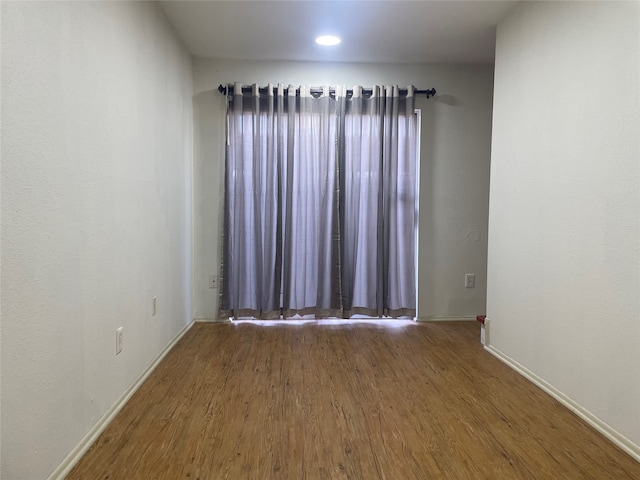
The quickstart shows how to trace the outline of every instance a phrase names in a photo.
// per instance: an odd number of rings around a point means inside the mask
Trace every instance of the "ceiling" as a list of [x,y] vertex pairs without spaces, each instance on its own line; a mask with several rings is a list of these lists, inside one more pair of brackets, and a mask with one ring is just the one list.
[[[452,0],[438,1],[423,0],[349,1],[334,0],[316,1],[297,0],[283,1],[200,1],[178,0],[159,2],[169,21],[193,56],[201,58],[218,58],[252,60],[276,60],[399,63],[494,63],[495,37],[495,25],[517,1]],[[335,47],[320,47],[313,42],[319,34],[336,34],[342,38],[342,43]]]

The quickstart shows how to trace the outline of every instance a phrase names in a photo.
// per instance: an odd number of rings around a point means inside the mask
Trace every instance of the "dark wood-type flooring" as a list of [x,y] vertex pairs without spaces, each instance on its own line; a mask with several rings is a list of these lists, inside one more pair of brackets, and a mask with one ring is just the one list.
[[159,365],[70,474],[67,479],[291,479],[381,479],[398,480],[421,479],[640,479],[640,464],[621,451],[560,404],[481,348],[478,323],[472,322],[407,324],[403,327],[385,328],[367,323],[324,325],[319,324],[263,326],[251,324],[196,324]]

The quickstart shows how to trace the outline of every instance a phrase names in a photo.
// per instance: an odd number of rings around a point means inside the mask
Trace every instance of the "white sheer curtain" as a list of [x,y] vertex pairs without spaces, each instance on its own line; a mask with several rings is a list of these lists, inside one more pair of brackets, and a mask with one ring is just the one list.
[[221,316],[272,318],[311,314],[317,317],[350,317],[356,314],[375,316],[415,316],[415,263],[416,127],[413,86],[402,95],[398,87],[373,87],[371,95],[363,95],[362,88],[356,87],[351,95],[340,85],[331,96],[329,86],[316,93],[306,86],[300,88],[268,85],[262,92],[255,84],[249,93],[236,83],[228,108],[228,144],[226,160]]
[[361,87],[355,87],[350,101],[344,100],[344,147],[339,150],[344,152],[341,205],[342,223],[341,236],[344,254],[342,258],[342,274],[343,308],[347,315],[362,314],[373,316],[415,316],[415,263],[416,129],[413,88],[409,87],[407,95],[400,95],[398,87],[376,87],[368,98],[363,96]]

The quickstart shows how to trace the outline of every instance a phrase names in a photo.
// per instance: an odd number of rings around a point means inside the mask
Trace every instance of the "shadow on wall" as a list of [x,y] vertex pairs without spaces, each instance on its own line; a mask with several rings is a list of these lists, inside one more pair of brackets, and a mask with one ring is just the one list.
[[455,97],[451,95],[441,95],[437,94],[439,95],[434,96],[433,101],[451,106],[459,106],[460,104],[459,100]]
[[226,98],[216,90],[210,90],[193,95],[194,129],[194,157],[193,178],[194,198],[193,202],[194,222],[194,317],[200,319],[217,319],[219,293],[219,289],[210,289],[208,280],[210,275],[219,275],[220,255],[220,234],[222,227],[222,212],[224,180],[224,158],[226,134]]
[[430,294],[433,290],[432,284],[435,280],[432,274],[433,270],[432,265],[434,260],[430,255],[434,250],[435,237],[434,184],[434,171],[435,137],[434,133],[435,127],[435,109],[432,102],[437,101],[439,94],[427,101],[418,103],[417,107],[421,109],[422,130],[420,140],[420,165],[419,220],[418,263],[418,308],[417,317],[421,318],[430,315],[429,307],[434,304]]

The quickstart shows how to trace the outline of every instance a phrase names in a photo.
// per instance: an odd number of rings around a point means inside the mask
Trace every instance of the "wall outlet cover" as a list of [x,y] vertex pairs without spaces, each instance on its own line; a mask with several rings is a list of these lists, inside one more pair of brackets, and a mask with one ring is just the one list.
[[465,276],[465,288],[475,288],[475,274],[471,273],[467,273]]

